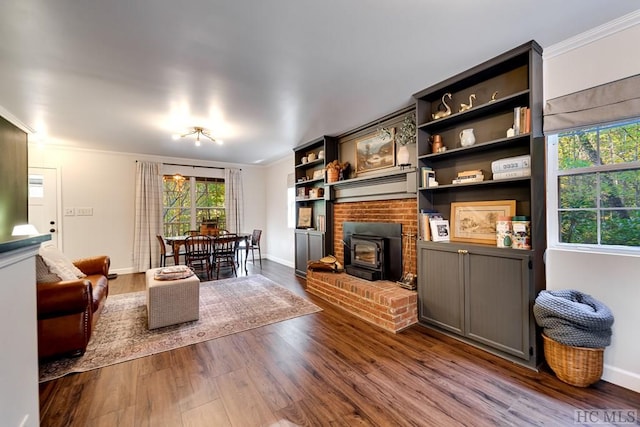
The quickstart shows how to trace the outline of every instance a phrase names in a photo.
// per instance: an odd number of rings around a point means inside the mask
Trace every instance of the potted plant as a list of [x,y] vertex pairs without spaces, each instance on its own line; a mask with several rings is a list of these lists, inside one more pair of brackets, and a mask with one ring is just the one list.
[[414,113],[405,117],[396,136],[396,142],[400,147],[397,154],[398,165],[403,166],[410,164],[410,157],[408,149],[406,146],[409,144],[414,144],[416,141],[416,126]]
[[334,160],[326,165],[327,175],[327,182],[329,183],[338,181],[340,177],[340,174],[347,170],[350,166],[349,162],[340,163],[338,160]]

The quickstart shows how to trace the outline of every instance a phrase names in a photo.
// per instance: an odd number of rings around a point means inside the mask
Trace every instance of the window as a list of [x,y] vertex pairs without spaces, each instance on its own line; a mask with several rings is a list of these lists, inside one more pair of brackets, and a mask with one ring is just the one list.
[[225,196],[224,179],[216,178],[192,177],[184,177],[180,175],[164,176],[163,207],[163,228],[165,236],[175,236],[188,234],[189,230],[199,230],[199,225],[206,221],[215,222],[219,228],[225,228],[225,210],[224,206]]
[[557,232],[551,243],[557,237],[557,243],[566,245],[618,249],[640,249],[640,120],[635,120],[582,128],[549,137],[550,157],[550,183],[556,184],[551,188],[550,209],[555,205],[557,217],[550,220],[550,229]]

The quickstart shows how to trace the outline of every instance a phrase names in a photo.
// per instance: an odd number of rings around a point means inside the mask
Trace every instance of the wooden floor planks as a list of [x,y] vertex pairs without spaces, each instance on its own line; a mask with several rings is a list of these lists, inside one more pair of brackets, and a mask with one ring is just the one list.
[[[48,426],[329,426],[334,426],[573,425],[575,409],[640,409],[640,395],[602,381],[584,390],[561,383],[547,368],[534,372],[418,325],[395,335],[371,325],[305,292],[303,280],[295,277],[291,268],[264,260],[262,271],[249,264],[250,273],[260,273],[322,307],[324,311],[85,373],[71,375],[40,385],[41,426]],[[144,289],[144,274],[122,275],[110,282],[110,295]]]

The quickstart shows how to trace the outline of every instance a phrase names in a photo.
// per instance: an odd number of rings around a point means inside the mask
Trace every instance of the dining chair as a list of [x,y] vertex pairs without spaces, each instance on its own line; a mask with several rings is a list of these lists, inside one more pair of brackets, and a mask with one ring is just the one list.
[[[159,235],[156,235],[160,247],[161,261],[161,267],[167,267],[167,259],[174,260],[174,254],[172,245],[168,245],[165,240],[163,236]],[[184,257],[185,253],[184,254],[184,249],[180,249],[179,255]]]
[[230,233],[222,235],[222,233],[213,239],[213,263],[216,270],[216,278],[218,280],[221,268],[226,267],[230,267],[235,276],[237,277],[236,262],[235,258],[236,252],[236,244],[239,237],[235,234]]
[[258,250],[259,255],[260,267],[262,270],[262,266],[261,259],[262,261],[261,253],[260,242],[262,230],[258,229],[254,229],[252,233],[251,240],[248,247],[248,250],[251,251],[252,257],[252,263],[255,264],[255,250]]
[[195,270],[193,271],[205,271],[207,275],[207,280],[211,280],[212,264],[211,265],[212,247],[212,241],[209,236],[201,235],[187,236],[184,243],[185,251],[185,264]]

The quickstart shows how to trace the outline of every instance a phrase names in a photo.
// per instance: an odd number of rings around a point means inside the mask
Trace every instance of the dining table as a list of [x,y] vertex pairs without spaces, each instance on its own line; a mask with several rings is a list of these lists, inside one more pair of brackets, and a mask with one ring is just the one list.
[[[245,254],[244,257],[244,267],[245,273],[248,273],[247,268],[247,262],[251,236],[252,238],[252,233],[240,233],[236,234],[205,235],[211,239],[213,244],[222,242],[235,241],[237,245],[244,241]],[[165,236],[165,242],[172,246],[175,265],[179,265],[180,249],[185,243],[186,238],[192,235],[182,235],[180,236]]]

